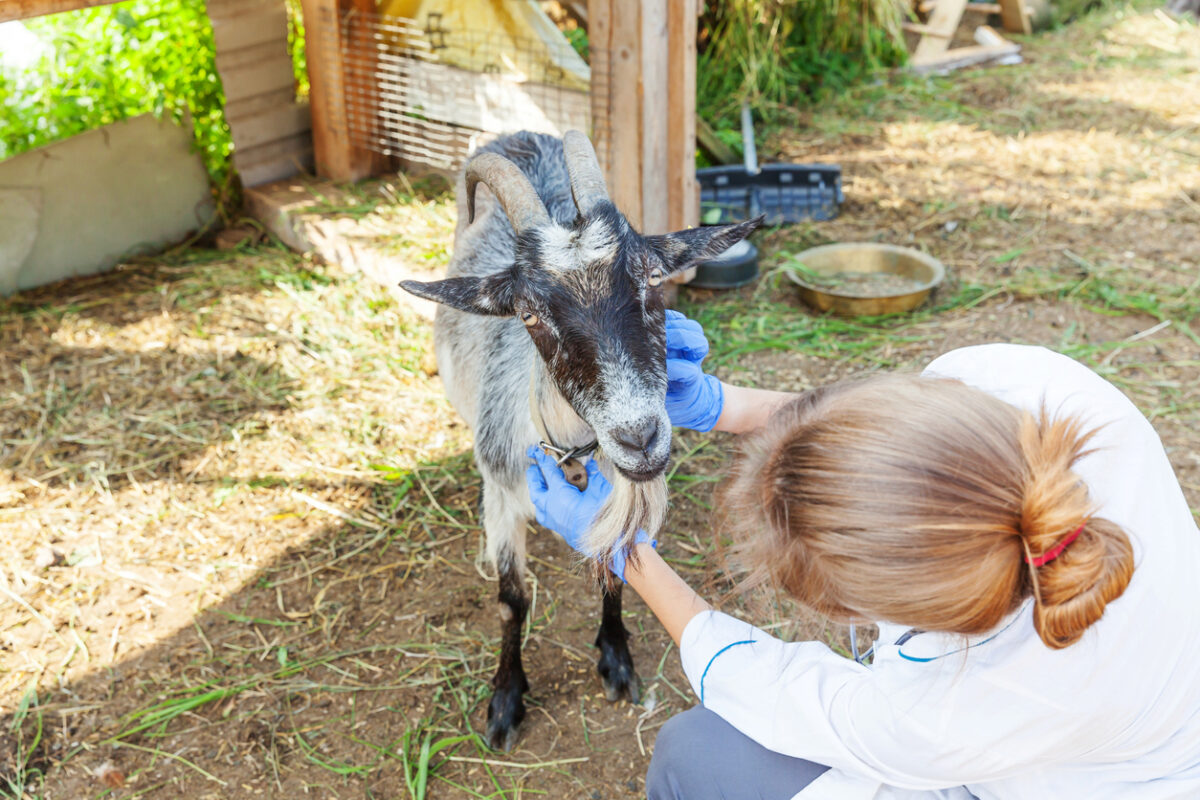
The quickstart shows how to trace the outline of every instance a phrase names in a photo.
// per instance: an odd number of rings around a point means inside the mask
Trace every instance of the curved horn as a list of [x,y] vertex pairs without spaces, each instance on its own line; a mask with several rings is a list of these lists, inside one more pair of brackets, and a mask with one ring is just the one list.
[[580,131],[570,129],[563,137],[564,154],[572,191],[577,208],[582,214],[586,214],[602,201],[609,202],[609,197],[596,153],[588,137]]
[[517,234],[533,227],[550,224],[550,218],[546,208],[530,181],[512,161],[495,153],[486,152],[474,156],[468,163],[464,173],[468,203],[469,222],[473,222],[475,214],[475,193],[477,185],[483,181],[499,201]]

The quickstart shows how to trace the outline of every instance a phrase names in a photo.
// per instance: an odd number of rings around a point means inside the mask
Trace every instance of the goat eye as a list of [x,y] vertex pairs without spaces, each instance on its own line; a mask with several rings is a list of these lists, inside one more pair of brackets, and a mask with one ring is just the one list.
[[529,312],[521,312],[519,316],[526,327],[532,327],[540,321],[537,316]]
[[651,270],[647,278],[647,282],[650,287],[657,287],[662,283],[664,275],[661,269],[656,268]]

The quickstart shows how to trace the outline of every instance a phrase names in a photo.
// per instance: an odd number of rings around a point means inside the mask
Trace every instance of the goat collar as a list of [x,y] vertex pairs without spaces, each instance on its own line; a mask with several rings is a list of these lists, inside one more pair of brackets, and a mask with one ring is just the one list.
[[529,406],[531,419],[541,439],[538,446],[553,456],[558,466],[563,467],[568,461],[578,461],[583,458],[592,455],[599,447],[598,440],[594,439],[583,445],[568,449],[555,444],[546,427],[541,412],[536,390],[538,359],[535,353],[531,368],[529,383]]

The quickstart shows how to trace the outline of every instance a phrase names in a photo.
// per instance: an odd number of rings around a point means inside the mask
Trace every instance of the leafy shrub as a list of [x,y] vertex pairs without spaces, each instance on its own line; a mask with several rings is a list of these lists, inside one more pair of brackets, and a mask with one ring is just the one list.
[[216,187],[228,185],[232,144],[224,113],[224,92],[216,70],[212,32],[203,0],[132,0],[118,4],[29,20],[28,27],[52,49],[27,75],[0,74],[0,159],[107,124],[149,112],[179,121],[191,116],[196,146]]

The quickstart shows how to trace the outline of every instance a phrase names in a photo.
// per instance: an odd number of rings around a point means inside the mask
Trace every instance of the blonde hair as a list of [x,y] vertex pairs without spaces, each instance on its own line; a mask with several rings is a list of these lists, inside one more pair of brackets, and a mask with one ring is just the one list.
[[[741,558],[751,570],[744,587],[770,580],[802,603],[840,622],[883,620],[924,630],[969,634],[989,631],[1030,596],[1034,597],[1033,624],[1046,646],[1060,649],[1077,641],[1128,584],[1134,567],[1131,543],[1120,526],[1096,516],[1086,485],[1071,471],[1096,431],[1085,431],[1077,418],[1052,418],[1044,409],[1036,416],[957,381],[908,375],[888,375],[827,386],[805,394],[777,410],[763,430],[750,437],[721,498],[725,528],[733,532]],[[1059,556],[1039,567],[1027,562],[1047,552],[1082,525],[1081,534]]]

